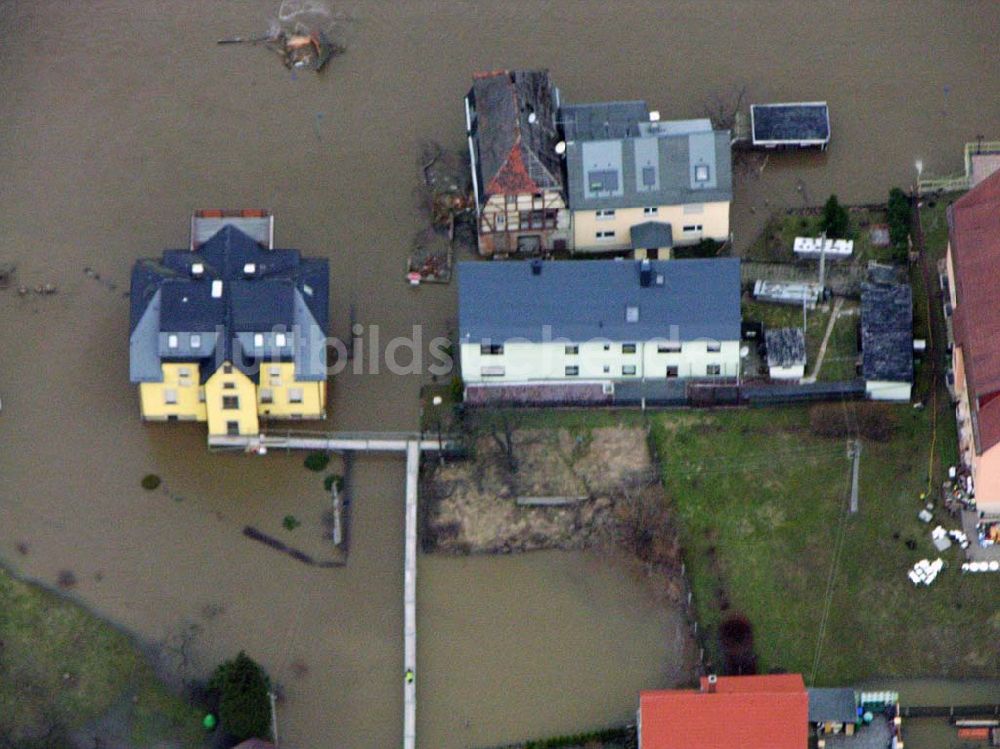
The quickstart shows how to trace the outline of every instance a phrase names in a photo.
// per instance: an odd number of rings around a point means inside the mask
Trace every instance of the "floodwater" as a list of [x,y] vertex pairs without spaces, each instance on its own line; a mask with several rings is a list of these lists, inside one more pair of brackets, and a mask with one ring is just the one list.
[[[186,244],[189,212],[198,207],[265,207],[275,211],[277,243],[331,258],[334,331],[344,336],[351,306],[359,322],[379,326],[382,341],[422,324],[425,341],[454,327],[455,287],[408,289],[401,278],[410,239],[422,224],[414,199],[418,145],[423,138],[463,147],[461,98],[475,69],[534,65],[550,67],[567,101],[644,97],[667,118],[698,116],[706,99],[745,86],[755,101],[827,99],[831,105],[834,141],[827,155],[771,156],[762,172],[738,181],[733,218],[737,246],[748,244],[770,208],[821,201],[833,190],[845,201],[880,201],[890,186],[912,182],[915,158],[937,174],[960,171],[963,142],[1000,133],[999,6],[994,2],[711,3],[707,2],[357,2],[339,9],[351,15],[348,52],[320,76],[290,73],[264,49],[215,45],[216,38],[262,32],[277,1],[0,0],[0,262],[17,262],[19,283],[60,287],[53,297],[0,292],[0,556],[22,573],[52,583],[61,569],[74,570],[80,600],[155,643],[198,623],[193,670],[243,648],[263,661],[286,690],[281,722],[284,744],[293,749],[396,747],[401,735],[403,465],[396,457],[366,457],[355,461],[351,564],[341,571],[308,568],[240,536],[247,523],[315,551],[324,499],[319,477],[302,469],[300,455],[258,459],[207,454],[201,427],[142,425],[127,374],[127,281],[133,260]],[[614,723],[629,718],[640,688],[671,685],[685,674],[675,645],[678,623],[663,608],[654,585],[623,563],[584,554],[538,554],[523,558],[421,559],[418,730],[421,746],[445,749]],[[336,376],[330,429],[407,429],[416,425],[419,376],[397,376],[381,373]],[[162,475],[166,489],[146,494],[138,485],[144,473]],[[280,529],[286,513],[304,520],[294,534]]]

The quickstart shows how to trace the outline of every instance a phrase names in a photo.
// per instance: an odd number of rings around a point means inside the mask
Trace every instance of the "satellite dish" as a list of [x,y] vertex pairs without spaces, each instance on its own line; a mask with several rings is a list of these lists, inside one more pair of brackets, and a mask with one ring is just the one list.
[[555,152],[559,155],[563,155],[566,150],[566,143],[563,141],[559,141],[555,146]]
[[660,113],[657,109],[649,112],[649,122],[660,122]]
[[740,357],[742,358],[746,358],[749,354],[749,347],[745,346],[744,346],[740,348]]
[[534,124],[537,120],[537,116],[535,112],[531,112],[528,116],[528,120],[529,124]]

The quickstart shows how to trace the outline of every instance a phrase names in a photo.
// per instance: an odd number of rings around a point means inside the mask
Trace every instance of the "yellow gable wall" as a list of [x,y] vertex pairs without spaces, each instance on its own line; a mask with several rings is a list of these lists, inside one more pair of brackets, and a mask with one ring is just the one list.
[[[240,435],[255,435],[259,433],[256,390],[255,384],[235,366],[225,363],[208,380],[205,385],[208,428],[210,435],[225,435],[229,432],[228,423],[236,421]],[[236,408],[226,408],[224,398],[236,397]]]
[[321,418],[324,414],[326,402],[326,381],[295,381],[294,362],[279,362],[277,363],[262,363],[260,370],[260,387],[257,394],[260,416],[278,418]]
[[196,363],[162,363],[163,381],[156,383],[140,383],[141,410],[143,418],[150,420],[167,420],[172,419],[205,421],[207,417],[206,407],[200,395],[202,391],[200,384],[199,368]]

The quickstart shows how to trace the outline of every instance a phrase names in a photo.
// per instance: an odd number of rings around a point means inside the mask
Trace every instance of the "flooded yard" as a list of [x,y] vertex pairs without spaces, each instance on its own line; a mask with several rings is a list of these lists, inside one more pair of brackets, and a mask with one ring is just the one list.
[[[892,184],[910,184],[917,156],[929,172],[948,173],[961,169],[961,145],[981,133],[1000,133],[1000,95],[984,68],[994,58],[1000,18],[995,3],[801,3],[513,2],[494,4],[424,0],[399,4],[359,1],[338,9],[352,16],[346,51],[318,74],[286,70],[267,49],[216,45],[216,39],[264,30],[278,3],[267,0],[0,2],[0,82],[0,263],[17,263],[17,284],[58,288],[48,296],[0,289],[0,559],[20,573],[52,584],[67,569],[75,574],[74,597],[154,644],[192,637],[186,671],[200,673],[243,647],[266,666],[283,687],[282,742],[291,749],[395,747],[401,734],[403,463],[395,458],[364,457],[354,465],[350,564],[340,571],[311,568],[242,537],[248,523],[292,543],[312,544],[310,514],[326,507],[320,479],[302,467],[302,456],[275,454],[263,459],[209,454],[199,425],[142,425],[128,374],[128,277],[134,259],[186,245],[189,214],[195,208],[266,207],[276,214],[276,243],[330,258],[333,332],[346,337],[352,307],[359,323],[378,326],[383,341],[422,325],[424,341],[455,328],[455,286],[407,288],[403,276],[412,238],[423,224],[415,205],[420,142],[429,139],[459,150],[464,141],[461,99],[475,70],[507,66],[548,66],[568,100],[644,97],[667,118],[697,117],[708,97],[745,83],[755,100],[829,100],[834,140],[827,154],[773,156],[762,172],[738,177],[732,222],[738,247],[748,246],[771,208],[821,202],[834,189],[843,202],[880,201]],[[421,558],[418,731],[422,745],[445,749],[615,723],[630,718],[638,689],[671,685],[685,675],[675,646],[676,626],[652,587],[625,562],[573,552],[473,559]],[[411,429],[417,424],[420,376],[396,376],[342,373],[333,384],[328,429]],[[144,492],[139,480],[150,472],[162,477],[166,491]],[[294,532],[281,528],[287,513],[306,521]]]

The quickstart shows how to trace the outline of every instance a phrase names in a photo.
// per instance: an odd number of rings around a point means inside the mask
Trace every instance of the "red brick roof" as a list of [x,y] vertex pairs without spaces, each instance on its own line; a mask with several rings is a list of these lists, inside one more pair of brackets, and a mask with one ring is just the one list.
[[[1000,171],[984,180],[954,203],[949,210],[949,232],[957,298],[955,336],[962,349],[967,381],[973,398],[981,398],[1000,390],[1000,275],[997,271],[1000,266]],[[1000,442],[1000,409],[994,408],[979,414],[979,450],[984,451]]]
[[720,677],[712,693],[706,679],[702,678],[702,690],[666,690],[641,692],[640,700],[641,744],[644,749],[806,749],[808,742],[808,696],[801,676],[796,674],[746,677]]

